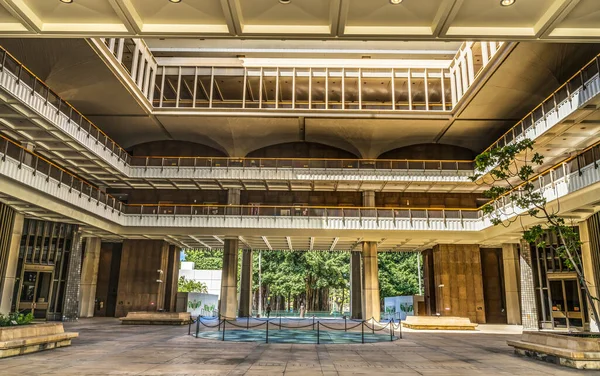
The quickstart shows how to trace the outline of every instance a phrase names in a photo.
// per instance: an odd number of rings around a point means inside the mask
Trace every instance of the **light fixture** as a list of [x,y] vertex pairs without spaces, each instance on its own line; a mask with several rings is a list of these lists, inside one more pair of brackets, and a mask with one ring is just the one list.
[[68,4],[73,3],[74,0],[59,0],[63,3],[64,3]]
[[291,0],[279,0],[279,3],[284,4],[290,4],[291,2]]
[[179,3],[183,0],[168,0],[172,3]]
[[402,3],[403,0],[390,0],[390,3],[394,5],[398,5],[398,4]]
[[517,0],[500,0],[500,5],[503,6],[509,6],[513,5],[516,1]]

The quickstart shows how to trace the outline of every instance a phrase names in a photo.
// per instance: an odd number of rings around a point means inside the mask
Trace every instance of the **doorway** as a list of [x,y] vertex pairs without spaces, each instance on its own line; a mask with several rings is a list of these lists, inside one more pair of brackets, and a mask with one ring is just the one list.
[[53,270],[31,270],[26,268],[24,271],[23,280],[21,286],[19,303],[18,308],[19,312],[33,312],[35,319],[46,319],[49,306],[50,298],[52,294],[52,290]]
[[585,316],[586,312],[584,299],[580,284],[575,276],[565,276],[548,274],[550,290],[551,312],[554,328],[564,328],[568,330],[583,330],[587,321]]

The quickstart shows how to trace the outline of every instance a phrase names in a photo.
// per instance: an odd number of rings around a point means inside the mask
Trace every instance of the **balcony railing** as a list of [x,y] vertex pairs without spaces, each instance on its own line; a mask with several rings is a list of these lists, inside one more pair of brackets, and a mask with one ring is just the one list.
[[[477,208],[457,208],[363,207],[347,207],[284,205],[280,206],[258,205],[219,205],[211,204],[199,205],[177,204],[169,205],[153,204],[125,205],[109,195],[42,157],[28,151],[19,145],[5,139],[0,152],[0,174],[106,219],[124,226],[173,227],[289,228],[302,229],[348,229],[466,231],[479,231],[491,225],[489,219]],[[600,181],[600,142],[593,146],[538,175],[531,179],[537,191],[541,191],[550,202]],[[509,207],[513,201],[504,196],[495,205]]]
[[569,115],[575,110],[582,107],[586,102],[600,93],[600,55],[598,55],[575,74],[566,82],[529,113],[520,121],[486,149],[486,151],[496,148],[505,146],[525,138],[535,139],[540,135]]
[[2,77],[0,84],[9,92],[23,102],[29,104],[32,108],[54,124],[61,124],[65,127],[74,128],[75,132],[85,136],[83,138],[91,139],[104,150],[115,156],[124,163],[129,163],[129,154],[108,136],[68,102],[63,99],[51,89],[39,78],[6,50],[0,46],[0,73]]

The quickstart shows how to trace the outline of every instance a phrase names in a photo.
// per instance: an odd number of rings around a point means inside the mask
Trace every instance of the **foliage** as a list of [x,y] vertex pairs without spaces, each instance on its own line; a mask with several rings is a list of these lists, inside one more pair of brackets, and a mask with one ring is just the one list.
[[[489,186],[484,194],[491,201],[482,207],[483,213],[488,216],[494,225],[502,225],[507,227],[524,216],[533,218],[535,224],[523,229],[523,239],[528,243],[541,248],[552,247],[554,251],[564,262],[566,266],[576,272],[581,285],[589,302],[595,321],[600,322],[593,300],[587,289],[587,284],[583,275],[581,257],[579,251],[581,244],[578,234],[558,213],[558,209],[554,210],[548,203],[542,192],[535,188],[534,179],[537,175],[535,169],[543,164],[544,157],[538,153],[534,151],[534,142],[528,138],[518,142],[486,151],[479,155],[475,161],[475,174],[470,180]],[[544,240],[547,233],[554,234],[560,241],[558,246],[547,244]]]
[[181,276],[178,281],[178,292],[188,292],[207,293],[207,287],[205,283],[198,281],[192,280],[188,280],[183,276]]
[[34,320],[34,316],[32,312],[25,314],[15,312],[5,315],[0,313],[0,327],[17,326],[30,324]]
[[184,253],[185,258],[184,261],[189,262],[195,262],[194,268],[198,270],[221,270],[223,263],[223,252],[221,251],[190,250],[185,250]]
[[417,267],[418,263],[417,261],[418,253],[398,252],[383,252],[378,254],[379,278],[380,295],[382,300],[385,297],[412,295],[418,294],[419,290],[418,272]]

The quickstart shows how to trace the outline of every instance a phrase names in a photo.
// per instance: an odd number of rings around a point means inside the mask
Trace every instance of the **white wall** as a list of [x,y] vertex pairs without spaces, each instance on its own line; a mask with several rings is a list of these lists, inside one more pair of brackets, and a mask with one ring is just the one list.
[[179,277],[185,276],[184,277],[189,280],[193,280],[205,283],[208,289],[208,294],[216,295],[220,297],[221,278],[222,272],[221,270],[194,270],[194,262],[181,262],[181,268],[179,271]]

